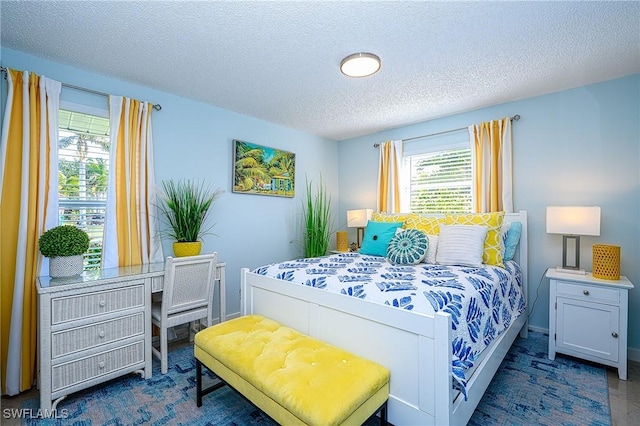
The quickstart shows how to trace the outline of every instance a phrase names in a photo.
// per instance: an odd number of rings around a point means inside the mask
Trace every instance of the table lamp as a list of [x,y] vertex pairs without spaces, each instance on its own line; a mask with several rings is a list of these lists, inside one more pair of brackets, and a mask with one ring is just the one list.
[[362,240],[364,236],[364,229],[366,226],[373,213],[373,209],[360,209],[356,210],[347,210],[347,226],[357,228],[357,247],[360,248]]
[[[579,274],[585,274],[584,269],[581,269],[579,264],[580,258],[580,235],[595,236],[600,236],[600,207],[594,206],[548,206],[546,212],[546,232],[553,234],[563,234],[563,257],[562,266],[556,269],[561,272]],[[575,256],[573,263],[568,260],[568,246],[571,241],[571,239]]]

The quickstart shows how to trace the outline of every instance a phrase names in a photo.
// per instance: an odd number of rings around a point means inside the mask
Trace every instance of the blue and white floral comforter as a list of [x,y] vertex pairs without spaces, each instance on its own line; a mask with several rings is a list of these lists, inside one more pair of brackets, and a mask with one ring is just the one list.
[[446,266],[422,263],[414,266],[390,264],[384,257],[362,255],[355,253],[343,253],[319,258],[309,258],[273,264],[255,269],[254,273],[305,285],[404,309],[432,315],[436,310],[450,313],[452,320],[452,341],[453,363],[452,367],[454,383],[462,392],[466,400],[467,370],[473,366],[482,351],[498,336],[525,310],[525,300],[522,294],[522,282],[520,266],[512,261],[505,262],[505,268],[492,266],[472,267]]

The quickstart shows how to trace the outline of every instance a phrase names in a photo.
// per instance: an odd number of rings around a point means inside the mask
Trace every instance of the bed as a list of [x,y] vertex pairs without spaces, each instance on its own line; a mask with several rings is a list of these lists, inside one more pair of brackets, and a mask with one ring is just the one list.
[[[384,301],[358,297],[352,287],[346,287],[349,298],[337,291],[327,291],[323,286],[301,285],[298,278],[288,281],[268,274],[269,265],[251,271],[245,267],[241,273],[242,314],[261,314],[307,334],[377,362],[389,368],[391,372],[391,385],[389,403],[389,421],[396,425],[463,425],[467,423],[505,355],[519,333],[526,338],[527,326],[526,296],[527,292],[527,218],[526,210],[504,216],[504,222],[518,222],[522,224],[520,239],[514,258],[515,264],[505,264],[505,269],[519,274],[521,291],[519,307],[502,332],[496,335],[470,369],[463,371],[464,383],[459,383],[460,375],[456,371],[457,357],[452,349],[456,340],[456,316],[442,310],[406,309],[400,301],[400,293],[393,292],[393,297]],[[340,255],[334,255],[322,260],[324,266],[334,266]],[[356,258],[358,262],[383,262],[379,259]],[[312,269],[321,264],[316,260],[309,260]],[[417,265],[428,270],[435,265]]]

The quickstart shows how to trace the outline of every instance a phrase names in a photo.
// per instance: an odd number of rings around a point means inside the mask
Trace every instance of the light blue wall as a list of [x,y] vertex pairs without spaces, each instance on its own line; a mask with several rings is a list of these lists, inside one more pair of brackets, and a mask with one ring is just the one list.
[[[321,173],[335,201],[335,227],[345,229],[346,209],[375,207],[378,152],[372,144],[389,139],[402,139],[462,127],[474,123],[517,114],[523,118],[513,125],[514,153],[514,197],[516,210],[527,209],[529,216],[529,271],[530,301],[537,300],[530,319],[533,327],[548,328],[548,281],[541,279],[547,267],[559,265],[561,256],[560,236],[545,234],[545,208],[549,205],[600,205],[602,209],[601,237],[582,237],[582,266],[591,269],[591,247],[595,242],[621,245],[622,271],[638,287],[630,292],[629,346],[640,349],[640,74],[570,90],[491,107],[339,142],[335,142],[146,87],[125,82],[7,49],[1,49],[2,66],[31,71],[67,83],[162,104],[162,111],[154,113],[153,126],[157,181],[173,177],[206,179],[225,190],[213,213],[216,236],[205,236],[204,251],[218,251],[228,265],[228,313],[239,312],[239,270],[302,255],[300,220],[305,175],[315,180]],[[231,194],[231,151],[234,138],[295,152],[297,190],[295,199]],[[64,89],[61,98],[106,107],[104,98]],[[171,254],[170,241],[164,241],[165,255]],[[351,229],[350,241],[356,238]]]
[[528,210],[529,248],[529,301],[537,300],[530,321],[533,326],[548,329],[548,280],[542,280],[546,268],[559,265],[561,261],[561,236],[545,233],[545,208],[550,205],[599,205],[602,209],[600,237],[581,237],[581,267],[591,270],[592,244],[607,243],[621,246],[621,270],[637,287],[630,291],[629,322],[629,346],[640,350],[640,73],[627,77],[570,90],[491,107],[343,141],[339,145],[340,202],[338,214],[345,216],[348,209],[369,207],[375,209],[378,153],[371,145],[385,140],[408,138],[467,126],[473,123],[519,114],[522,118],[513,124],[514,180],[514,194],[515,210]]
[[[217,236],[209,235],[204,237],[204,252],[218,251],[220,259],[227,262],[227,312],[231,314],[240,312],[239,293],[240,267],[252,268],[268,263],[302,256],[300,216],[303,199],[306,193],[305,176],[316,182],[321,174],[333,199],[338,200],[338,150],[336,142],[164,92],[100,75],[7,49],[1,49],[2,66],[31,71],[62,82],[103,92],[126,96],[161,104],[162,110],[152,114],[156,181],[171,178],[192,178],[205,180],[225,191],[214,207],[211,220],[216,223],[213,231]],[[289,198],[236,194],[231,192],[232,165],[232,139],[239,139],[296,153],[296,198]],[[61,99],[106,107],[106,98],[63,88]],[[171,242],[166,238],[163,243],[165,255],[172,255]],[[3,78],[3,97],[7,90]]]

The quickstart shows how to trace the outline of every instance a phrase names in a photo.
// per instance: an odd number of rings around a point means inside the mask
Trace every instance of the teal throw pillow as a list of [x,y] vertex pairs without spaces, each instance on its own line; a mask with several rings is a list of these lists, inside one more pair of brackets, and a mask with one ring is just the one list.
[[360,251],[361,254],[381,256],[385,257],[389,243],[395,234],[398,228],[402,227],[403,222],[377,222],[369,221],[366,227]]
[[504,239],[504,243],[505,249],[503,259],[506,260],[512,260],[515,254],[515,251],[520,239],[522,226],[521,222],[512,222],[506,234]]
[[394,264],[413,265],[420,263],[425,257],[427,253],[429,240],[426,235],[421,230],[415,229],[405,229],[397,232],[392,238],[387,249],[387,257],[390,262]]

